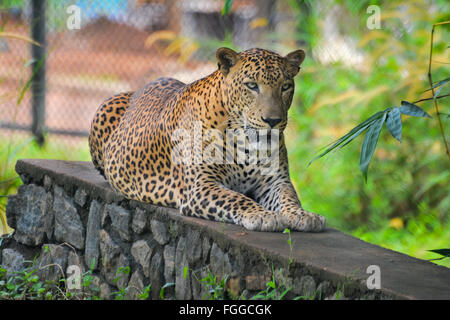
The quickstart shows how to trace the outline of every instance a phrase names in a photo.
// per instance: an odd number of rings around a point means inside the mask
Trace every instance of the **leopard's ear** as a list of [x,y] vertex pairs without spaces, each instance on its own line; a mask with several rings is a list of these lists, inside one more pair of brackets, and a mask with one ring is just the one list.
[[289,72],[290,72],[292,77],[294,77],[299,72],[301,63],[302,63],[305,57],[305,53],[303,50],[299,49],[288,54],[285,58],[287,62]]
[[230,68],[236,64],[239,59],[239,54],[234,51],[231,49],[224,47],[220,48],[216,51],[216,56],[218,64],[218,68],[225,77],[229,72]]

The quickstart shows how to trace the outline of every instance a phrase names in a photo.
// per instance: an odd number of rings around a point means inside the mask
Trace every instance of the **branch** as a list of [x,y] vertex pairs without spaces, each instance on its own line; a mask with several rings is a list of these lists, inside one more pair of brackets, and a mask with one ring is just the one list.
[[[426,98],[422,99],[412,102],[414,104],[425,101],[431,100],[435,99],[432,97],[430,98]],[[442,95],[435,98],[438,99],[450,96],[450,94],[445,94],[447,95]]]
[[[433,49],[433,43],[434,33],[435,27],[440,25],[449,24],[450,22],[450,21],[445,21],[443,22],[437,23],[432,26],[431,34],[430,53],[429,60],[428,73],[428,77],[433,97],[435,96],[433,85],[431,70],[432,59]],[[440,115],[439,108],[438,109],[437,99],[433,99],[439,123],[441,133],[446,152],[448,158],[450,158],[450,154],[446,138],[445,133]]]

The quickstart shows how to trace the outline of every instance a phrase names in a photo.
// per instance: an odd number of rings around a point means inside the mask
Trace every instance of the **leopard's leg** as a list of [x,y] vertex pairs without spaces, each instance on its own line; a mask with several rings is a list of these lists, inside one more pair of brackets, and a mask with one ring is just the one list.
[[312,232],[320,232],[324,230],[326,226],[326,221],[325,217],[307,211],[303,209],[293,186],[288,177],[280,177],[266,184],[262,184],[263,187],[255,192],[255,200],[267,210],[278,212],[282,216],[285,223],[290,229],[294,230]]
[[123,114],[128,107],[130,98],[133,92],[126,92],[114,96],[104,101],[98,109],[95,114],[92,122],[89,137],[89,144],[92,161],[96,169],[106,178],[105,173],[103,151],[104,153],[104,147],[111,134],[117,127]]
[[220,183],[211,179],[211,175],[207,173],[201,173],[196,175],[193,179],[187,179],[184,190],[184,198],[180,207],[180,212],[184,215],[198,217],[215,221],[234,223],[242,226],[249,230],[266,231],[282,231],[286,226],[283,220],[283,216],[272,211],[268,210],[250,198],[240,193],[227,188]]

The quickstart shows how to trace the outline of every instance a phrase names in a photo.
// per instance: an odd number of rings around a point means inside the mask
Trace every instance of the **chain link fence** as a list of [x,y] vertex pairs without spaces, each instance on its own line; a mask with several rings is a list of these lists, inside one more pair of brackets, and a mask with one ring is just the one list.
[[[97,108],[103,100],[114,94],[139,88],[148,82],[162,76],[171,76],[185,82],[191,82],[215,70],[215,50],[221,46],[232,46],[240,50],[260,45],[267,40],[267,34],[278,26],[277,19],[285,21],[289,13],[282,1],[270,0],[234,0],[231,12],[225,16],[220,13],[225,2],[216,0],[126,0],[0,0],[1,31],[15,37],[0,37],[0,129],[32,131],[41,140],[46,133],[68,136],[87,137],[91,120]],[[41,43],[40,48],[18,37],[30,37]]]

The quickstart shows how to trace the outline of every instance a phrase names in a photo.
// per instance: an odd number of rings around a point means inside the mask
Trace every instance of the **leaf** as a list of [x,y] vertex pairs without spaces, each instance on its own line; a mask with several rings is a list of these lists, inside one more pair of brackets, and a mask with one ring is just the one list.
[[19,97],[17,100],[17,105],[20,105],[22,100],[23,99],[25,94],[29,88],[31,84],[32,81],[38,72],[45,62],[46,59],[48,55],[48,53],[46,53],[36,64],[33,70],[32,74],[29,79],[25,85],[21,90]]
[[450,248],[444,248],[446,249],[442,249],[426,250],[428,251],[439,254],[440,255],[446,257],[450,257]]
[[401,142],[402,132],[402,123],[400,110],[398,107],[394,107],[387,115],[386,123],[386,127],[387,127],[392,136],[400,142]]
[[338,146],[336,150],[339,150],[347,145],[358,136],[368,128],[371,124],[372,123],[369,123],[362,127],[352,135],[343,143]]
[[418,106],[406,101],[402,101],[401,103],[400,112],[403,114],[411,116],[420,117],[426,117],[430,118],[432,117],[421,108],[419,107]]
[[446,117],[445,119],[446,119],[450,118],[450,114],[445,113],[441,112],[439,112],[438,115],[442,115]]
[[161,300],[164,300],[164,289],[168,287],[173,286],[176,284],[172,282],[168,282],[170,283],[166,283],[161,289],[160,292],[160,296]]
[[187,279],[188,270],[188,266],[185,266],[183,270],[183,275],[184,279]]
[[435,101],[436,99],[439,95],[439,94],[443,87],[439,87],[435,92],[433,98]]
[[443,257],[433,259],[429,259],[429,261],[437,260],[441,260],[450,257],[450,248],[444,248],[446,249],[442,249],[428,250],[427,251],[431,252],[436,253],[442,256]]
[[42,46],[39,43],[28,37],[17,34],[10,33],[6,32],[0,31],[0,38],[4,37],[7,38],[11,38],[20,40],[25,41],[32,44],[38,46]]
[[371,160],[373,154],[375,150],[379,135],[387,116],[387,110],[383,114],[382,118],[376,120],[368,129],[365,135],[361,150],[360,165],[360,170],[364,177],[365,181],[367,181],[367,177],[368,167]]
[[327,149],[309,162],[308,166],[313,162],[318,159],[340,146],[341,146],[339,149],[345,146],[358,136],[364,131],[374,122],[379,119],[383,116],[384,112],[378,112],[373,115],[357,126],[351,130],[346,134],[333,143],[329,144]]
[[221,13],[222,15],[226,15],[230,12],[233,1],[234,0],[225,0],[224,6]]
[[433,85],[430,89],[425,90],[425,92],[433,89],[444,85],[445,84],[450,81],[450,77],[447,78],[443,80],[439,81]]

